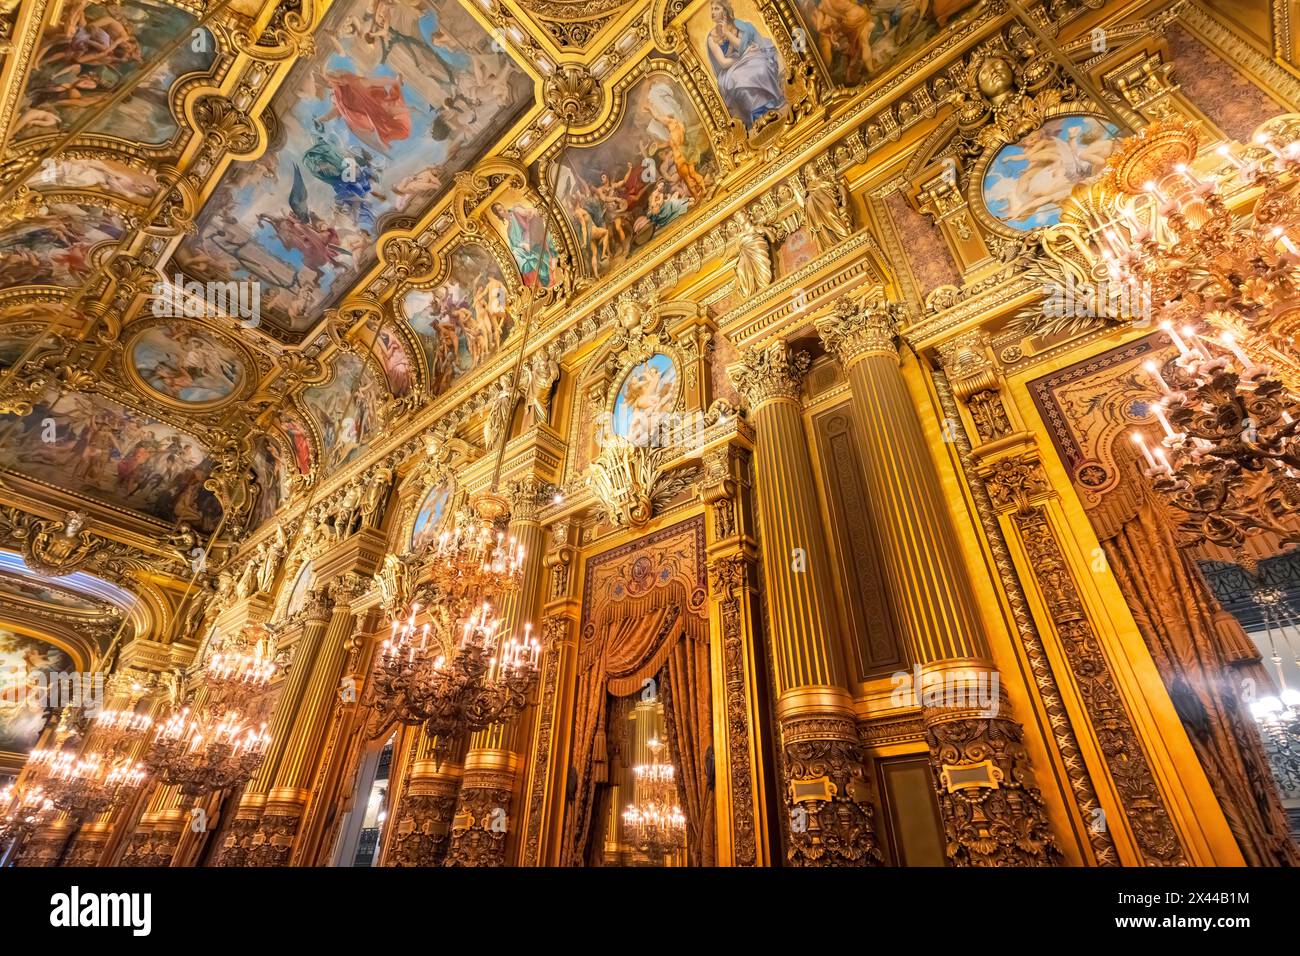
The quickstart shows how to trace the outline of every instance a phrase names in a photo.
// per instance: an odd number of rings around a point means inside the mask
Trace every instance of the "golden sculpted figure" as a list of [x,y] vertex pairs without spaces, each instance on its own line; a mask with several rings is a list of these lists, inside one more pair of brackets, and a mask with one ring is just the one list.
[[790,183],[796,199],[803,209],[807,226],[822,250],[848,237],[852,232],[843,185],[838,182],[829,180],[810,165],[805,170],[804,183],[793,177]]
[[743,210],[735,214],[734,225],[735,233],[729,243],[735,275],[735,288],[740,296],[747,298],[770,284],[772,276],[769,238]]

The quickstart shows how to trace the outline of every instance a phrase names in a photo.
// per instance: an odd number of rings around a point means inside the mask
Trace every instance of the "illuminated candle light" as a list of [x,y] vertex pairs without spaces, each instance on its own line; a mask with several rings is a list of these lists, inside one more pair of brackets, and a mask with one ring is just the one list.
[[1240,160],[1232,151],[1227,144],[1222,144],[1216,149],[1217,154],[1226,159],[1239,171],[1245,170],[1245,163]]
[[1150,470],[1154,471],[1158,469],[1157,463],[1146,443],[1144,436],[1139,432],[1134,432],[1131,438],[1142,452]]
[[1180,356],[1185,358],[1189,353],[1190,350],[1184,341],[1174,329],[1172,323],[1168,322],[1164,322],[1159,326],[1170,338],[1173,343],[1179,350]]
[[1144,369],[1153,377],[1162,394],[1166,396],[1171,395],[1172,391],[1162,376],[1158,364],[1153,360],[1148,360],[1144,365]]

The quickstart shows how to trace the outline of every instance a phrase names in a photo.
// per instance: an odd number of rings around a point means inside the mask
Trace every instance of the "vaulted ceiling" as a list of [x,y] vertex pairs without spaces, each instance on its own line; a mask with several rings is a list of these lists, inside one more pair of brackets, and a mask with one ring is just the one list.
[[530,290],[543,310],[563,310],[617,276],[713,199],[728,176],[762,152],[742,149],[800,107],[801,83],[850,88],[880,82],[970,5],[964,0],[932,3],[805,0],[768,4],[750,0],[263,0],[26,0],[0,14],[0,40],[8,49],[0,76],[0,406],[0,462],[9,486],[67,508],[92,508],[154,535],[181,522],[208,533],[242,496],[230,487],[252,473],[251,505],[230,522],[254,528],[292,494],[358,457],[387,425],[446,391],[519,335],[518,305]]

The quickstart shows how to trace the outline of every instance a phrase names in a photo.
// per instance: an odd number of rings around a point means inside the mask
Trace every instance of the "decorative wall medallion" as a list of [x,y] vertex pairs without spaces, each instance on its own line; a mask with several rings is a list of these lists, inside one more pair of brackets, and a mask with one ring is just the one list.
[[418,508],[412,529],[410,540],[411,551],[420,551],[437,538],[451,495],[451,487],[444,483],[430,488]]
[[662,425],[662,416],[672,412],[676,405],[680,391],[680,382],[676,365],[671,357],[661,352],[630,368],[618,388],[612,406],[610,428],[614,435],[636,445],[650,444]]
[[127,348],[128,370],[137,383],[166,399],[192,406],[221,405],[233,397],[247,378],[247,363],[233,344],[196,324],[181,320],[169,320],[152,325],[134,337]]
[[985,206],[995,218],[1015,230],[1027,231],[1060,223],[1061,204],[1076,186],[1091,183],[1101,175],[1103,164],[1114,148],[1119,131],[1114,125],[1088,115],[1072,114],[1051,119],[1016,142],[1005,145],[994,156],[983,176],[982,193]]

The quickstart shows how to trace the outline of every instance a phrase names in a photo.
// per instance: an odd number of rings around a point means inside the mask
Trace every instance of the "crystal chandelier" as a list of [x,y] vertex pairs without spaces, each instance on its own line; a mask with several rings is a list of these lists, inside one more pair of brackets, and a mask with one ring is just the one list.
[[54,816],[55,806],[42,786],[28,786],[10,785],[0,790],[0,847],[12,843],[21,843],[31,833],[49,821]]
[[[434,758],[439,764],[463,735],[511,720],[524,708],[527,693],[537,677],[540,648],[527,624],[521,637],[504,635],[489,598],[499,600],[517,590],[522,582],[525,549],[501,530],[508,516],[495,500],[485,496],[478,512],[466,510],[458,514],[452,528],[443,532],[430,550],[428,580],[420,592],[430,597],[427,605],[408,603],[407,569],[401,560],[391,556],[378,576],[380,589],[395,614],[390,635],[377,656],[372,683],[372,703],[384,726],[394,721],[410,725],[424,724],[426,734],[435,739]],[[417,624],[422,608],[430,621]]]
[[450,530],[442,532],[430,553],[429,576],[436,600],[431,608],[436,614],[445,634],[454,634],[479,604],[491,595],[498,601],[521,585],[526,550],[512,536],[508,539],[500,528],[506,517],[500,513],[494,518],[467,510],[459,514]]
[[146,780],[145,770],[138,762],[94,752],[79,754],[71,746],[32,750],[28,762],[29,771],[55,807],[81,819],[104,812],[120,804]]
[[263,627],[249,627],[236,639],[213,649],[201,673],[203,695],[177,707],[155,727],[154,736],[144,762],[165,784],[178,786],[183,795],[193,797],[237,786],[250,778],[265,758],[270,739],[266,723],[258,718],[265,692],[283,665],[268,653],[269,634]]
[[1146,462],[1145,475],[1180,513],[1185,546],[1207,541],[1240,553],[1247,537],[1267,531],[1276,534],[1285,543],[1300,543],[1300,529],[1290,520],[1300,507],[1300,402],[1266,365],[1255,364],[1226,330],[1213,338],[1200,336],[1191,325],[1177,331],[1167,322],[1163,327],[1180,352],[1162,368],[1152,360],[1145,369],[1162,395],[1150,408],[1164,432],[1153,448],[1140,430],[1132,435]]
[[1292,117],[1278,117],[1263,125],[1250,144],[1226,144],[1219,146],[1217,169],[1195,174],[1199,140],[1197,124],[1181,119],[1160,119],[1120,143],[1107,162],[1107,172],[1095,186],[1077,190],[1063,211],[1062,224],[1086,234],[1099,254],[1101,267],[1094,275],[1140,293],[1140,301],[1154,303],[1157,319],[1177,327],[1207,323],[1213,331],[1230,333],[1258,364],[1271,364],[1290,385],[1300,384],[1300,356],[1294,344],[1300,322],[1300,247],[1294,239],[1300,224],[1300,128]]
[[659,859],[684,847],[686,835],[686,819],[677,801],[674,766],[663,758],[663,743],[655,737],[646,742],[651,762],[633,767],[635,800],[624,809],[623,820],[625,833],[630,843],[653,858]]
[[408,724],[424,723],[425,733],[434,739],[434,758],[439,765],[462,735],[510,721],[524,709],[527,693],[537,678],[540,644],[531,635],[531,625],[526,625],[522,637],[505,637],[490,604],[485,602],[471,613],[449,660],[438,642],[430,642],[430,625],[416,626],[417,604],[405,622],[394,622],[392,636],[384,642],[376,667],[375,686],[377,695],[386,702],[387,711]]

